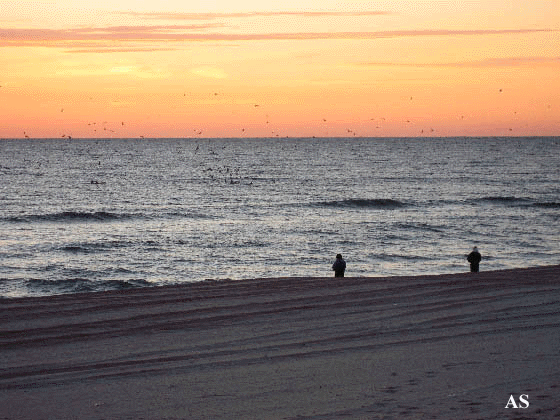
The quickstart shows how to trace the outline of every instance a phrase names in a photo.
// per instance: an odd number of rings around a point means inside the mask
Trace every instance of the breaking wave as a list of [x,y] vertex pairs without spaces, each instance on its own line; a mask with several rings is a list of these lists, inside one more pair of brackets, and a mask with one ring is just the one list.
[[484,197],[480,199],[481,202],[501,204],[508,204],[510,205],[515,204],[519,204],[528,203],[530,200],[523,198],[516,197],[512,196],[487,196],[489,197]]
[[64,211],[62,212],[40,214],[32,214],[17,216],[11,216],[1,219],[4,221],[16,223],[47,222],[100,222],[119,221],[133,219],[146,219],[169,218],[189,218],[200,219],[210,217],[202,214],[186,212],[173,212],[148,214],[146,213],[121,213],[101,211]]
[[509,206],[516,207],[525,207],[529,206],[545,208],[560,208],[560,203],[557,202],[537,201],[527,198],[511,196],[490,196],[488,197],[484,197],[478,200],[475,200],[475,203],[481,202],[486,203]]
[[398,208],[406,206],[407,204],[397,200],[389,199],[345,199],[347,200],[325,201],[316,203],[316,205],[324,207],[341,207],[360,208],[383,209],[387,209]]
[[12,222],[26,222],[49,221],[55,222],[74,221],[108,221],[125,219],[133,217],[132,215],[112,213],[112,212],[99,211],[93,212],[69,211],[63,211],[63,212],[40,214],[34,214],[9,217],[5,220]]
[[560,203],[558,202],[537,202],[532,205],[536,207],[549,208],[560,208]]
[[149,287],[155,285],[142,279],[134,280],[90,280],[83,278],[70,278],[68,279],[55,280],[35,279],[30,279],[25,282],[30,294],[40,293],[44,292],[50,294],[82,293],[113,290],[123,290],[132,288]]

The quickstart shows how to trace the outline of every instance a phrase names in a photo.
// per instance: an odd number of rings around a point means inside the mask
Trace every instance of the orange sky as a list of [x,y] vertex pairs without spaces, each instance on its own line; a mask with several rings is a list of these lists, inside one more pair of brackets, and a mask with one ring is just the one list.
[[62,0],[42,1],[0,0],[0,138],[43,137],[143,137],[426,136],[491,136],[560,135],[560,2],[556,0],[492,0],[439,2],[430,0],[369,1],[321,0],[280,1],[172,0],[90,1]]

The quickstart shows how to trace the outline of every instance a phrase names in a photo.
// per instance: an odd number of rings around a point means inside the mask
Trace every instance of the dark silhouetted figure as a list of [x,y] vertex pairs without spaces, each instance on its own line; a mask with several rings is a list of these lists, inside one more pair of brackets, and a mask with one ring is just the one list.
[[470,254],[468,254],[467,259],[467,260],[470,264],[470,271],[474,273],[478,273],[479,271],[479,264],[482,258],[480,253],[479,252],[477,247],[475,246]]
[[341,254],[337,254],[336,256],[336,260],[333,265],[332,269],[335,273],[335,277],[344,277],[344,273],[346,268],[346,263],[343,258]]

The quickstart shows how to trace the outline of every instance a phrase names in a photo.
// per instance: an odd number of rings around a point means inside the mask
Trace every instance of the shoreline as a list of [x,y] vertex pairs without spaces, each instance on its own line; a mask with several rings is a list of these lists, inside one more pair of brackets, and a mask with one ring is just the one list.
[[[38,297],[0,299],[0,418],[7,419],[232,419],[340,419],[450,419],[511,419],[522,415],[544,419],[560,415],[560,333],[560,265],[470,273],[388,277],[293,277],[241,280],[215,280],[186,284]],[[504,408],[512,394],[520,405],[519,395],[528,395],[528,408]]]
[[[114,289],[95,291],[89,291],[67,292],[45,295],[29,296],[0,296],[0,304],[10,302],[23,300],[27,299],[32,300],[39,300],[64,297],[67,296],[84,296],[102,294],[121,294],[134,293],[134,291],[150,290],[155,291],[169,289],[179,289],[194,287],[209,284],[223,284],[234,283],[238,284],[267,283],[296,281],[301,282],[325,281],[334,280],[333,276],[295,276],[264,277],[246,278],[241,279],[221,278],[210,278],[202,280],[179,283],[159,285],[134,286],[118,289]],[[560,267],[560,263],[559,264],[545,265],[499,269],[493,270],[483,270],[478,273],[470,273],[467,266],[463,272],[455,272],[434,274],[400,275],[358,276],[347,276],[343,278],[344,280],[377,282],[382,281],[401,281],[431,279],[436,280],[443,277],[451,279],[456,277],[461,278],[465,276],[488,275],[495,275],[501,278],[511,272],[513,273],[522,272],[526,270],[541,269],[552,267]]]

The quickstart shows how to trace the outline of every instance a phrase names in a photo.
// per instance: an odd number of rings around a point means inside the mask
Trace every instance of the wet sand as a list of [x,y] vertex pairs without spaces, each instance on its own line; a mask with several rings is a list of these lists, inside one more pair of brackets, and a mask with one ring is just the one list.
[[[435,276],[372,278],[290,278],[208,282],[181,286],[134,289],[125,291],[0,300],[0,419],[169,419],[560,419],[560,266]],[[511,395],[519,407],[527,405],[518,397],[524,393],[528,408],[506,408]]]

